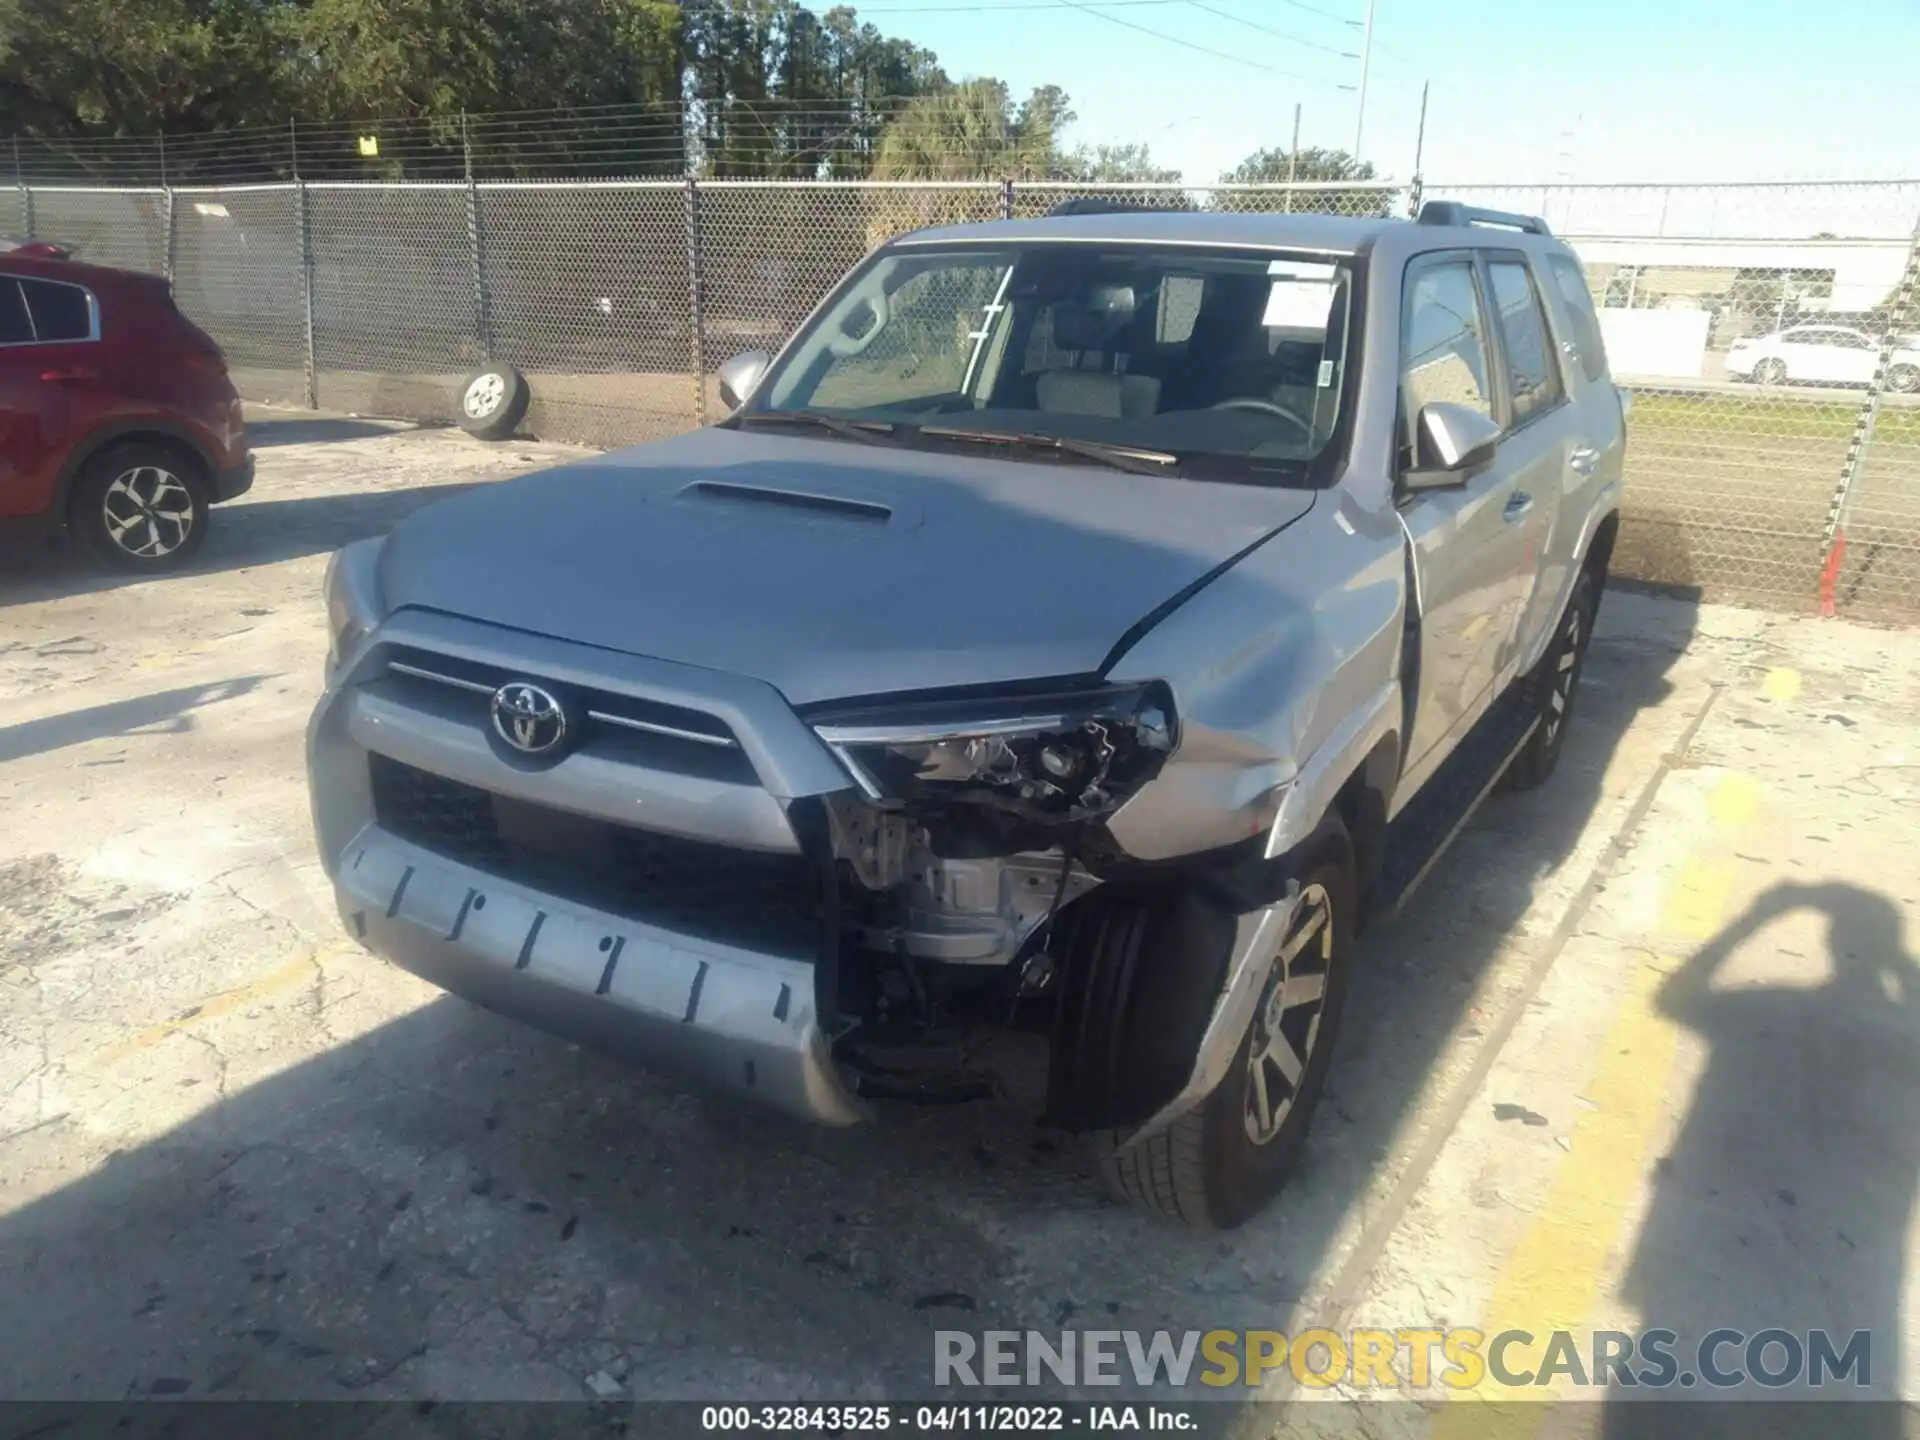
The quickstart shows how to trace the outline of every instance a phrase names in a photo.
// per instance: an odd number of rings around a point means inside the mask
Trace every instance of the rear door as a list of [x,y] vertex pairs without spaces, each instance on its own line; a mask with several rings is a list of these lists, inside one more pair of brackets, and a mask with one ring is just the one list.
[[1561,353],[1548,323],[1541,287],[1544,279],[1521,251],[1494,250],[1482,253],[1496,315],[1495,336],[1503,362],[1506,431],[1498,450],[1499,464],[1513,479],[1515,488],[1502,514],[1516,549],[1507,632],[1497,667],[1503,675],[1531,655],[1558,618],[1560,586],[1571,541],[1559,534],[1568,488],[1585,477],[1574,470],[1597,457],[1575,454],[1585,450],[1580,412],[1569,396]]
[[51,506],[56,477],[70,447],[84,428],[91,400],[98,387],[98,309],[90,292],[81,286],[31,277],[0,274],[0,517],[42,514]]
[[[1421,613],[1419,670],[1405,770],[1409,795],[1485,708],[1510,641],[1524,533],[1511,514],[1519,482],[1508,453],[1503,453],[1455,486],[1406,493],[1398,509],[1414,553],[1416,596]],[[1415,453],[1415,422],[1425,404],[1442,401],[1466,406],[1498,420],[1505,412],[1487,295],[1487,277],[1470,250],[1422,255],[1410,263],[1403,286],[1400,370],[1400,444],[1402,469],[1411,468]]]

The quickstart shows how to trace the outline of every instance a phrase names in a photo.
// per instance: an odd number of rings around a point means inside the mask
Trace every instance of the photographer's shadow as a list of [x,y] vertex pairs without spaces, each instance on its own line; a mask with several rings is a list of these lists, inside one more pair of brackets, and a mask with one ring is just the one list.
[[[1714,1329],[1789,1331],[1806,1345],[1809,1331],[1826,1331],[1834,1354],[1845,1356],[1854,1331],[1869,1332],[1871,1390],[1861,1388],[1858,1370],[1811,1392],[1797,1376],[1779,1394],[1826,1400],[1896,1396],[1901,1372],[1901,1299],[1920,1150],[1920,969],[1903,943],[1901,911],[1884,895],[1844,883],[1780,884],[1769,889],[1665,981],[1656,997],[1660,1011],[1704,1040],[1708,1053],[1682,1131],[1655,1171],[1652,1202],[1624,1281],[1622,1299],[1634,1306],[1644,1326],[1676,1330],[1682,1370],[1691,1369],[1699,1340]],[[1609,1435],[1771,1433],[1819,1421],[1818,1433],[1838,1433],[1830,1405],[1817,1417],[1802,1409],[1638,1405],[1623,1394],[1608,1408]],[[1770,977],[1750,983],[1715,983],[1739,948],[1774,922],[1802,909],[1826,916],[1827,975],[1812,986]],[[1846,1434],[1903,1434],[1897,1406],[1850,1408]],[[1745,1345],[1726,1345],[1715,1357],[1722,1373],[1751,1370]],[[1774,1374],[1785,1370],[1786,1352],[1776,1344],[1761,1360]],[[1703,1376],[1687,1392],[1692,1399],[1713,1395]],[[1766,1391],[1748,1384],[1741,1398]]]

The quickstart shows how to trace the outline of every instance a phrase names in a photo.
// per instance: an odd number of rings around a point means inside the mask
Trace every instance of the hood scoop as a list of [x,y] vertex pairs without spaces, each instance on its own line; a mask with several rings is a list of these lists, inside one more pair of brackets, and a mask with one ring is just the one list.
[[687,485],[676,498],[739,507],[761,507],[887,527],[894,519],[894,510],[883,504],[801,489],[742,484],[734,482],[703,480]]

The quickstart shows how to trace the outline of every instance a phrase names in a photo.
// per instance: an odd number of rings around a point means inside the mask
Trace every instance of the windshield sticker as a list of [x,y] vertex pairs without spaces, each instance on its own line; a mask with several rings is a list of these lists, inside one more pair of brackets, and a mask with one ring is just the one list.
[[1262,322],[1268,328],[1292,328],[1322,330],[1326,328],[1335,286],[1329,281],[1305,281],[1288,278],[1275,279],[1271,287]]
[[1338,266],[1326,263],[1285,260],[1276,260],[1269,263],[1268,274],[1272,277],[1286,277],[1299,280],[1332,281],[1336,278]]

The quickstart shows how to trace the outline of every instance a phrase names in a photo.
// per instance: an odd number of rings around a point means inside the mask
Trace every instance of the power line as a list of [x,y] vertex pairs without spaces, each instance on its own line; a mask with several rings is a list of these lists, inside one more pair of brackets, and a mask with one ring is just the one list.
[[1328,83],[1315,78],[1277,69],[1266,64],[1200,45],[1098,10],[1082,0],[1061,0],[1070,8],[1162,41],[1216,58],[1310,84]]
[[1223,10],[1202,0],[1186,0],[1189,4],[1203,11],[1271,36],[1346,59],[1358,59],[1355,54],[1284,32]]

